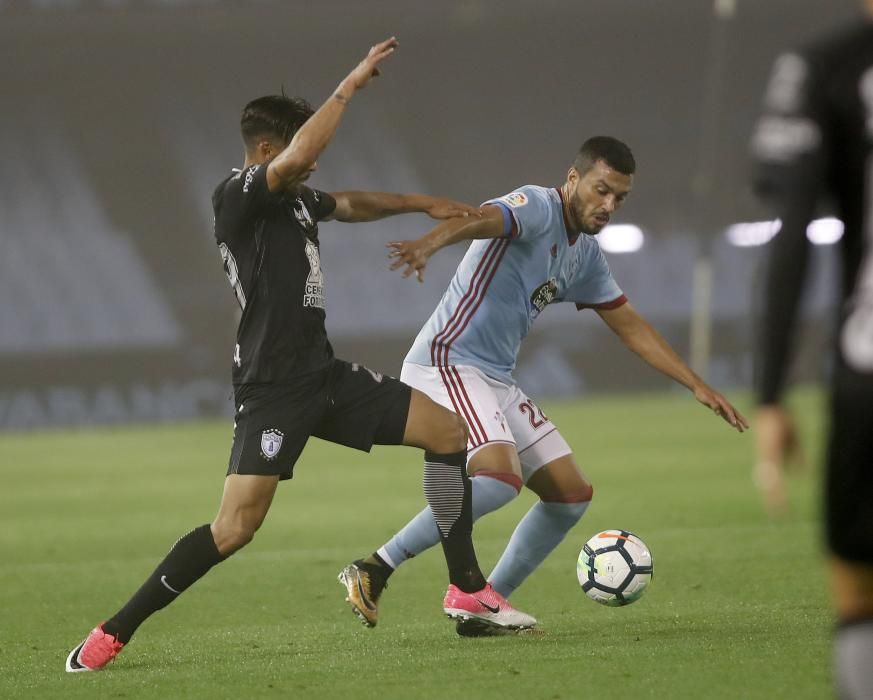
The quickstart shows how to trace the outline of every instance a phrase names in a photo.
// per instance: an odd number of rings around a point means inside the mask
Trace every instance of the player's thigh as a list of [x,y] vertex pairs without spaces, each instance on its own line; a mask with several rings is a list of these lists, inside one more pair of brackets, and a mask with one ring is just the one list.
[[509,446],[514,452],[514,439],[504,419],[495,387],[501,386],[474,368],[465,366],[436,367],[405,363],[401,375],[401,380],[425,394],[437,403],[462,417],[466,423],[469,431],[468,450],[468,459],[471,464],[475,463],[479,451],[497,452],[489,449],[496,445]]
[[352,448],[368,452],[374,444],[393,445],[402,444],[411,404],[411,388],[397,379],[369,369],[362,365],[337,359],[332,363],[328,385],[328,408],[312,431],[313,436]]
[[459,415],[439,404],[417,389],[412,389],[409,411],[403,436],[402,444],[444,454],[460,452],[466,449],[468,438],[467,425]]
[[545,466],[569,456],[572,462],[572,452],[569,446],[554,424],[534,402],[517,385],[509,388],[501,398],[501,404],[510,430],[515,437],[523,479],[527,483],[534,474]]
[[289,479],[314,427],[327,408],[326,378],[322,377],[303,381],[292,386],[245,387],[236,392],[236,413],[234,419],[234,434],[227,474],[269,476],[278,475],[280,479]]
[[566,454],[545,464],[533,472],[526,482],[526,486],[537,494],[542,501],[549,502],[578,503],[590,501],[593,495],[593,487],[579,467],[572,454]]
[[[453,451],[447,448],[441,449],[427,446],[435,444],[435,440],[444,445],[462,440],[461,444],[469,446],[469,433],[467,425],[459,415],[438,404],[421,392],[414,388],[404,444],[440,452]],[[470,475],[489,473],[512,474],[519,478],[521,473],[517,454],[513,444],[499,442],[493,442],[478,446],[472,451],[468,451],[468,471]]]
[[869,564],[843,560],[837,557],[831,557],[829,561],[829,569],[834,606],[840,620],[860,619],[873,617],[873,564]]
[[[472,455],[468,457],[468,473],[472,476],[490,474],[513,474],[517,479],[521,479],[521,468],[517,452],[514,445],[506,443],[491,443],[482,447]],[[517,481],[517,488],[520,488],[520,482]]]

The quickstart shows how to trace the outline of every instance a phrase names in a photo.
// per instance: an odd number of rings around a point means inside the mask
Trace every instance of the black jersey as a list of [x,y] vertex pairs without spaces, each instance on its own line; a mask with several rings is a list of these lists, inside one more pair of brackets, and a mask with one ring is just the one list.
[[757,126],[752,146],[756,158],[756,189],[775,200],[783,228],[771,244],[763,322],[761,332],[763,362],[758,379],[759,398],[764,404],[778,401],[784,385],[789,356],[792,330],[811,246],[805,233],[820,201],[829,199],[845,227],[841,245],[843,276],[837,350],[836,380],[873,388],[873,190],[873,22],[860,22],[800,51],[785,54],[776,60],[765,100],[764,113]]
[[301,376],[326,368],[334,356],[325,331],[324,289],[320,261],[317,222],[334,212],[336,202],[329,194],[301,186],[295,194],[270,192],[267,185],[267,165],[257,165],[234,173],[222,182],[214,191],[215,234],[228,278],[242,310],[233,360],[233,381],[235,385],[259,383],[288,383]]

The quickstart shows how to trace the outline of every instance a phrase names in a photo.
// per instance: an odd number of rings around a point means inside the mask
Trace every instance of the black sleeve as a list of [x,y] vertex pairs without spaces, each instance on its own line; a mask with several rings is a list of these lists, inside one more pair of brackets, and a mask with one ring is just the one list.
[[267,182],[267,164],[260,164],[251,166],[242,170],[227,181],[224,194],[225,206],[229,205],[233,207],[237,216],[244,217],[254,216],[281,199],[281,194],[270,192]]
[[317,221],[322,221],[333,213],[336,208],[336,202],[333,196],[326,192],[318,190],[309,189],[312,206],[312,213]]
[[828,164],[828,136],[827,107],[823,81],[813,61],[799,54],[786,54],[776,60],[765,100],[764,113],[757,125],[752,145],[755,162],[755,190],[772,204],[774,217],[782,220],[781,230],[769,245],[758,353],[756,387],[760,403],[777,403],[783,391],[791,358],[791,344],[801,293],[805,279],[811,245],[805,232],[814,215],[817,202],[826,188]]

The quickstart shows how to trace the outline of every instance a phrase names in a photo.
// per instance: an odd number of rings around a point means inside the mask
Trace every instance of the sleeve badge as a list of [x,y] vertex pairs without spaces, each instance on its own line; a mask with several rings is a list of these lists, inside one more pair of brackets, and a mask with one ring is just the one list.
[[514,192],[499,199],[514,208],[525,206],[528,202],[528,198],[523,192]]

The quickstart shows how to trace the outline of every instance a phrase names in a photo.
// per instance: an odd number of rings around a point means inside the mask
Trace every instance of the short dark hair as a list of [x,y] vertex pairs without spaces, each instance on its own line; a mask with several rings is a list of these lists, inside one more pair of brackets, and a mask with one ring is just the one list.
[[587,139],[580,148],[573,165],[579,174],[583,175],[591,169],[597,161],[603,161],[610,167],[617,171],[626,175],[634,175],[636,165],[634,157],[629,147],[621,141],[615,138],[607,136],[598,136]]
[[288,144],[299,129],[315,111],[307,101],[298,97],[288,97],[283,94],[266,96],[255,99],[246,104],[242,112],[240,124],[242,136],[247,150],[253,150],[261,139],[279,140],[284,144]]

